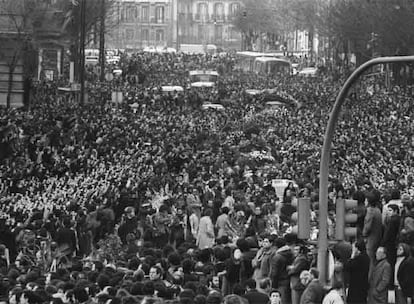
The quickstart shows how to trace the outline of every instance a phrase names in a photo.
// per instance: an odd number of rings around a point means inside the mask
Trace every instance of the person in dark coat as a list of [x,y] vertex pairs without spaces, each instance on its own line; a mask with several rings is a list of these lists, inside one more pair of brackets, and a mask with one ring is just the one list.
[[376,258],[377,262],[373,270],[369,279],[370,286],[368,294],[368,304],[388,304],[388,289],[389,283],[391,279],[392,273],[391,265],[387,262],[387,255],[385,247],[378,247],[376,254]]
[[394,285],[395,283],[395,296],[397,304],[404,303],[413,303],[414,289],[414,258],[410,254],[410,250],[409,245],[403,243],[399,243],[397,250],[397,258],[395,266]]
[[288,273],[290,277],[290,284],[291,290],[292,304],[299,304],[301,296],[305,288],[305,287],[300,281],[300,273],[304,270],[308,270],[310,267],[310,262],[307,257],[308,253],[308,249],[304,244],[299,246],[295,246],[294,250],[295,256],[295,260],[294,258],[293,264],[289,269]]
[[70,218],[65,218],[63,222],[63,227],[58,230],[55,237],[55,241],[56,241],[59,247],[60,254],[63,256],[70,256],[76,251],[77,247],[77,240],[75,231],[71,228],[71,223]]
[[284,239],[276,239],[275,242],[276,247],[278,248],[271,260],[271,270],[270,277],[272,281],[272,287],[279,290],[281,294],[282,298],[282,303],[290,303],[291,299],[290,290],[290,282],[288,272],[288,266],[292,264],[293,260],[293,254],[292,250],[286,243]]
[[321,304],[326,292],[323,286],[319,280],[319,271],[315,268],[311,268],[309,271],[305,270],[300,274],[300,279],[302,284],[306,287],[302,295],[300,300],[300,304]]
[[372,190],[366,194],[366,197],[368,202],[368,206],[366,214],[364,221],[364,226],[362,234],[366,241],[366,247],[367,253],[370,259],[370,274],[375,266],[375,261],[376,251],[380,244],[381,243],[383,226],[382,228],[382,215],[380,209],[378,208],[380,201],[380,194],[377,190]]
[[257,290],[256,287],[256,281],[253,279],[248,279],[245,284],[246,286],[246,294],[242,296],[247,299],[249,303],[250,304],[268,304],[269,300],[269,296],[266,294]]
[[126,236],[131,233],[135,235],[137,234],[138,224],[138,220],[136,216],[135,215],[135,209],[132,207],[126,207],[124,211],[125,212],[122,219],[120,226],[118,229],[118,234],[121,240],[124,244],[127,244]]
[[399,231],[400,223],[399,207],[395,204],[389,204],[387,207],[387,215],[385,220],[384,233],[381,244],[387,249],[387,259],[391,266],[395,266],[396,256],[396,251],[397,239]]
[[344,263],[344,271],[347,275],[349,284],[348,286],[347,303],[350,304],[366,304],[367,302],[368,291],[369,285],[368,281],[369,267],[370,263],[368,255],[366,253],[366,248],[365,244],[363,240],[359,240],[353,244],[352,249],[352,253],[351,257],[348,261]]

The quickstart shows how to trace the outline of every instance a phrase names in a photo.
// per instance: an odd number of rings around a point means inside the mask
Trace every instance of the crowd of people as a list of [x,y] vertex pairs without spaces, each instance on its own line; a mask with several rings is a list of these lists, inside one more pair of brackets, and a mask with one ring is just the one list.
[[[236,58],[231,53],[224,56],[138,53],[121,61],[123,76],[107,83],[92,82],[88,84],[90,96],[85,104],[61,97],[54,83],[41,83],[36,87],[30,109],[0,109],[1,158],[0,215],[0,296],[2,301],[12,303],[247,303],[283,304],[316,303],[388,303],[388,289],[394,289],[397,303],[411,303],[414,289],[412,248],[414,244],[413,98],[398,87],[390,91],[377,79],[367,78],[361,82],[345,104],[333,144],[329,188],[329,236],[334,236],[336,199],[344,197],[358,200],[358,236],[352,243],[339,242],[332,248],[331,289],[319,283],[314,243],[297,239],[292,218],[298,198],[309,198],[312,206],[312,226],[317,228],[319,159],[325,128],[331,107],[343,80],[331,77],[328,73],[314,78],[286,77],[266,77],[243,73],[235,69]],[[298,108],[267,108],[260,95],[249,95],[245,89],[272,89],[298,100]],[[188,70],[213,69],[219,71],[220,77],[214,89],[188,89]],[[115,105],[110,102],[111,90],[122,90],[126,101]],[[200,105],[205,101],[223,103],[224,110],[205,110]],[[277,192],[272,182],[279,179],[291,180],[282,193]],[[162,85],[180,85],[186,89],[182,92],[161,92]]]

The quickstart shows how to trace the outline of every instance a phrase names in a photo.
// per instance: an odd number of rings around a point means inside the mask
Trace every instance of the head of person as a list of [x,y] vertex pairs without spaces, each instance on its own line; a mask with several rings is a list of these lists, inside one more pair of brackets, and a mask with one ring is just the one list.
[[130,219],[134,217],[135,215],[135,209],[132,207],[126,207],[124,211],[126,217]]
[[311,267],[313,268],[310,268],[309,272],[311,276],[312,280],[315,279],[319,279],[319,272],[317,268]]
[[255,280],[251,278],[249,279],[247,279],[245,283],[246,289],[248,291],[257,289],[256,288],[256,280]]
[[303,270],[300,274],[300,281],[303,286],[307,286],[312,280],[313,279],[311,274],[310,271],[306,270]]
[[267,234],[262,234],[259,239],[259,245],[264,248],[267,249],[271,247],[273,242],[273,239],[271,235],[266,233]]
[[368,206],[373,207],[377,207],[380,205],[381,195],[379,191],[375,189],[372,189],[365,194],[367,203]]
[[410,246],[408,244],[404,243],[399,243],[397,247],[397,256],[400,257],[406,257],[410,256]]
[[240,249],[239,248],[235,248],[237,249],[234,249],[233,254],[233,259],[236,261],[240,261],[242,257],[242,253]]
[[212,217],[213,213],[212,209],[208,208],[204,210],[203,216],[205,216]]
[[234,294],[229,294],[224,297],[223,302],[225,304],[244,304],[245,302],[245,301],[241,296]]
[[272,282],[270,278],[265,278],[259,281],[259,288],[267,294],[269,294],[270,291],[272,286]]
[[270,304],[281,304],[281,295],[280,291],[276,289],[272,289],[269,295],[270,300]]
[[366,245],[364,240],[362,239],[358,239],[354,244],[355,250],[357,250],[358,254],[365,253],[366,253]]
[[376,253],[376,259],[377,261],[381,261],[385,259],[387,256],[387,251],[385,247],[380,246],[380,247],[377,248]]
[[228,207],[223,207],[222,209],[221,207],[221,212],[224,214],[228,214],[230,210],[229,209]]
[[397,204],[389,204],[387,207],[387,216],[390,217],[392,216],[399,215],[399,208]]
[[155,281],[161,279],[162,273],[162,271],[160,267],[158,266],[152,266],[149,271],[149,278],[151,281]]

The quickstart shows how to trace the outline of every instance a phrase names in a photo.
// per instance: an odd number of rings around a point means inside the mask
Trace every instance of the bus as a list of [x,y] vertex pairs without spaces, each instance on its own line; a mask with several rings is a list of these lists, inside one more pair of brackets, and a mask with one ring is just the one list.
[[266,54],[257,52],[249,51],[240,51],[236,53],[236,62],[235,69],[244,72],[252,72],[254,67],[254,63],[255,59],[259,57],[262,57]]
[[257,57],[254,61],[253,71],[257,74],[265,76],[274,76],[279,75],[287,76],[291,75],[292,71],[292,66],[290,61],[286,59],[282,58],[274,57]]

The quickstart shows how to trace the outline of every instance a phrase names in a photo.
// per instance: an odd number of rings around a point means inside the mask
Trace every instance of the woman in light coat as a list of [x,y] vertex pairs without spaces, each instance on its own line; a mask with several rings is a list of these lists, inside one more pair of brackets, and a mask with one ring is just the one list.
[[199,223],[199,227],[197,239],[197,243],[196,243],[200,250],[201,249],[210,248],[214,245],[215,237],[214,226],[211,217],[213,213],[212,209],[207,208],[204,212],[203,216],[201,218]]

